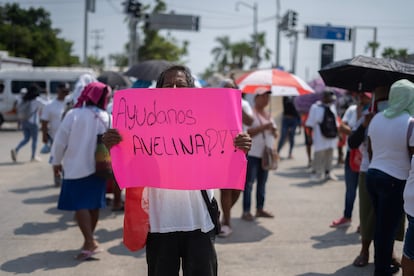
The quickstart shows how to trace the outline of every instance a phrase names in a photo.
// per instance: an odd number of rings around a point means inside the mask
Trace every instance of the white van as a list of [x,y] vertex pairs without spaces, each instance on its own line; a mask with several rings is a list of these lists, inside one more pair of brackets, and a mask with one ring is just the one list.
[[96,77],[95,73],[91,68],[71,67],[33,67],[29,68],[20,68],[4,69],[0,70],[0,127],[3,122],[17,122],[17,117],[14,109],[14,105],[22,88],[27,88],[33,84],[39,87],[49,97],[53,98],[57,91],[57,87],[60,82],[68,82],[71,86],[72,90],[75,83],[80,76],[86,73]]

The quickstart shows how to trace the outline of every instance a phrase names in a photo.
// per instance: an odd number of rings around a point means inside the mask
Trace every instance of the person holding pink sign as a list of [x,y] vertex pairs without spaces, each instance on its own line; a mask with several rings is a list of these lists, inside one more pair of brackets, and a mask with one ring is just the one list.
[[[214,243],[215,238],[214,231],[215,226],[202,195],[199,190],[177,190],[145,187],[148,200],[149,231],[146,241],[146,254],[149,276],[164,276],[179,275],[180,267],[182,265],[183,274],[191,276],[217,276],[217,258]],[[168,68],[158,77],[156,88],[181,88],[194,87],[194,81],[188,68],[176,65]],[[251,137],[246,133],[240,133],[233,139],[234,146],[246,153],[251,147]],[[103,141],[109,149],[121,142],[123,138],[116,129],[110,129],[104,134]],[[213,190],[207,190],[209,200],[213,199]]]

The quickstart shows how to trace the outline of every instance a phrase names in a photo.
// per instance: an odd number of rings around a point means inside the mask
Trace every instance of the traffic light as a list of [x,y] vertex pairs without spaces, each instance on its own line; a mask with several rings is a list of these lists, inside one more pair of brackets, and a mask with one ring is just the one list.
[[125,6],[125,12],[132,15],[136,17],[140,17],[141,15],[142,9],[141,11],[142,5],[142,4],[136,0],[126,0],[128,1],[124,2]]
[[288,12],[288,28],[290,29],[294,29],[296,27],[297,23],[297,19],[298,13],[296,11],[290,10]]

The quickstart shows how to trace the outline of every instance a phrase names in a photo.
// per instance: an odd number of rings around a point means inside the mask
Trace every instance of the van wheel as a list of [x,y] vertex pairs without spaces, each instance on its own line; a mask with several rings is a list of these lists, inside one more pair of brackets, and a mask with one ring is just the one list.
[[4,119],[2,114],[0,114],[0,128],[4,122]]

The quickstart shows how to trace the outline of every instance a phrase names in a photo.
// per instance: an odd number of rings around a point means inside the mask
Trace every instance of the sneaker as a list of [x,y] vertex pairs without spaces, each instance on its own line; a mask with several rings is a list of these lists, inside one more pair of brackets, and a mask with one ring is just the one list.
[[227,225],[222,225],[221,227],[220,234],[219,232],[218,237],[224,238],[229,236],[232,232],[232,229]]
[[334,172],[331,172],[327,173],[325,178],[328,180],[338,181],[338,179],[336,175],[334,174],[332,173]]
[[338,227],[348,227],[351,223],[351,219],[343,217],[339,218],[341,219],[334,220],[331,224],[330,227],[334,228],[336,227],[340,228]]
[[11,152],[11,158],[13,162],[17,162],[17,153],[15,149],[12,149]]
[[245,220],[246,221],[253,221],[254,219],[253,215],[249,212],[244,212],[241,217],[241,219]]
[[259,209],[258,211],[257,209],[256,216],[257,217],[272,218],[275,216],[269,212],[262,209]]
[[312,175],[311,173],[310,180],[312,182],[322,182],[324,179],[321,174],[313,173]]

